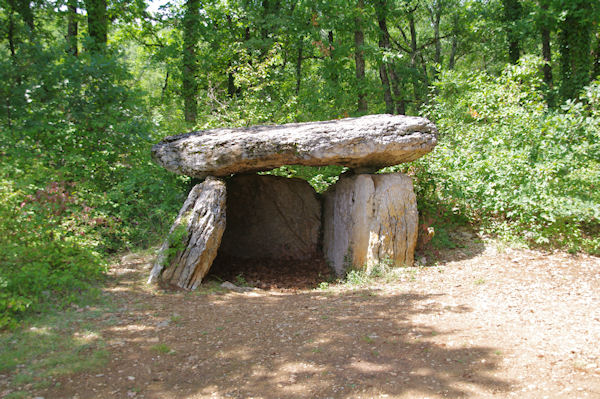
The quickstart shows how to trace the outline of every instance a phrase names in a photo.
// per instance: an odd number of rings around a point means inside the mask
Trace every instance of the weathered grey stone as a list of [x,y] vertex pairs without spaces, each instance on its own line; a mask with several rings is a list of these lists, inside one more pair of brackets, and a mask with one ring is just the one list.
[[309,259],[317,255],[321,220],[321,204],[314,189],[304,180],[265,175],[239,175],[227,180],[227,226],[221,242],[218,256],[246,259],[278,259],[282,260],[301,259]]
[[162,281],[186,289],[195,289],[200,283],[208,271],[217,253],[226,223],[226,186],[222,180],[209,176],[204,182],[195,186],[190,192],[171,229],[167,238],[160,249],[158,257],[151,272],[148,283]]
[[243,287],[237,286],[229,281],[225,281],[219,286],[222,288],[241,293],[253,291],[256,289],[252,287]]
[[397,266],[413,264],[418,229],[418,215],[415,195],[410,177],[400,173],[394,174],[370,175],[358,175],[343,177],[331,188],[325,194],[323,225],[323,253],[337,274],[341,275],[350,268],[369,268],[380,262],[390,262]]
[[296,164],[313,166],[340,165],[352,168],[376,169],[414,160],[431,151],[437,143],[437,131],[433,123],[424,118],[395,115],[370,115],[365,117],[319,122],[227,129],[214,129],[167,137],[152,148],[152,155],[156,162],[172,172],[202,178],[206,176],[225,176],[238,173],[269,170],[284,165]]

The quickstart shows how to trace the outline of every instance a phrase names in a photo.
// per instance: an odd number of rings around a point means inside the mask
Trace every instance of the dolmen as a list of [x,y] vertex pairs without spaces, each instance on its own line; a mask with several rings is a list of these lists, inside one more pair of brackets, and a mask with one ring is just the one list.
[[[266,259],[290,262],[323,256],[338,276],[354,268],[369,268],[381,262],[396,265],[412,265],[417,238],[418,212],[411,178],[403,173],[375,174],[381,168],[415,160],[431,151],[437,143],[437,130],[433,123],[424,118],[398,115],[371,115],[362,117],[318,122],[205,130],[167,137],[152,148],[152,157],[158,164],[175,173],[204,180],[192,188],[159,252],[148,281],[152,283],[160,282],[191,290],[196,289],[210,268],[217,255],[244,260]],[[339,165],[350,168],[325,193],[319,194],[304,180],[256,173],[270,170],[285,165],[326,166]]]

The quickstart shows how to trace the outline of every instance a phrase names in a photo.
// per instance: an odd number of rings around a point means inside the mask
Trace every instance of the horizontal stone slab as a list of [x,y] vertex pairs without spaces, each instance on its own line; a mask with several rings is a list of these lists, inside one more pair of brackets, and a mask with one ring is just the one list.
[[175,173],[200,178],[208,176],[225,176],[240,173],[264,171],[285,165],[294,164],[312,166],[340,165],[356,169],[375,169],[415,160],[432,150],[437,142],[437,130],[434,124],[425,118],[396,115],[371,115],[362,117],[328,121],[241,128],[224,128],[199,131],[167,137],[152,148],[152,156],[158,164]]

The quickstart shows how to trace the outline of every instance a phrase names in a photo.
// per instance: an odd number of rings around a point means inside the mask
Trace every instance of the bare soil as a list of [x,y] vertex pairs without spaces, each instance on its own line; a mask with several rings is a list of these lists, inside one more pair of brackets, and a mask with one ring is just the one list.
[[[318,282],[321,266],[314,266],[304,281],[296,276],[286,281],[285,268],[264,277],[249,272],[246,264],[241,270],[244,281],[270,288],[241,293],[218,290],[218,284],[208,282],[199,292],[165,291],[144,285],[153,257],[130,254],[111,268],[113,279],[106,290],[119,309],[102,317],[102,336],[112,355],[105,369],[58,378],[62,385],[34,393],[45,398],[460,398],[600,398],[600,259],[587,256],[513,249],[483,243],[464,233],[462,248],[440,251],[436,265],[401,269],[394,279],[380,279],[365,285],[332,284],[326,289],[305,288]],[[235,268],[223,276],[237,277]]]

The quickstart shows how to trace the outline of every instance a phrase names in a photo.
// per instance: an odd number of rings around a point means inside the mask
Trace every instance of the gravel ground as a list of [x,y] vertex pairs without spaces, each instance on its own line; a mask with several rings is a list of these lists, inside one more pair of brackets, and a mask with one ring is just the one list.
[[[484,243],[465,234],[462,248],[441,252],[435,265],[398,269],[384,278],[361,285],[333,284],[324,289],[294,288],[255,290],[243,293],[219,291],[216,283],[208,284],[197,293],[158,290],[144,285],[152,257],[130,254],[112,268],[114,280],[106,290],[119,309],[100,318],[102,338],[112,354],[105,369],[58,378],[61,387],[44,389],[34,394],[46,398],[304,398],[600,398],[600,259],[588,256],[515,249]],[[267,286],[290,287],[284,282]]]

